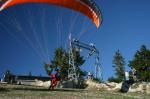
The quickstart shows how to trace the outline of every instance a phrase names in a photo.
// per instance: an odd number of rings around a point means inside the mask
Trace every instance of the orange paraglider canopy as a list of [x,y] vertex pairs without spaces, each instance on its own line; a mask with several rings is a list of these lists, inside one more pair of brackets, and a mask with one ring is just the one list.
[[2,0],[0,3],[0,11],[10,7],[18,4],[29,3],[46,3],[60,6],[72,9],[76,11],[80,12],[85,15],[89,17],[95,24],[97,27],[97,29],[100,25],[102,21],[100,10],[98,8],[96,4],[93,0]]

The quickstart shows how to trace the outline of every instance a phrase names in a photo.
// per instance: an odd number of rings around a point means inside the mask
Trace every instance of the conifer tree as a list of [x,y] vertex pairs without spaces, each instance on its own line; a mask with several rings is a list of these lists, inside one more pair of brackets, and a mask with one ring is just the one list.
[[113,65],[114,63],[113,67],[115,72],[115,77],[111,77],[108,79],[109,81],[120,82],[124,79],[125,65],[125,60],[119,50],[115,53],[115,54],[113,58],[114,58],[113,61]]
[[129,61],[129,68],[130,66],[133,70],[133,67],[136,71],[136,75],[137,79],[141,80],[142,81],[150,81],[150,50],[145,47],[147,46],[143,45],[142,45],[139,51],[136,52],[134,56],[133,60]]

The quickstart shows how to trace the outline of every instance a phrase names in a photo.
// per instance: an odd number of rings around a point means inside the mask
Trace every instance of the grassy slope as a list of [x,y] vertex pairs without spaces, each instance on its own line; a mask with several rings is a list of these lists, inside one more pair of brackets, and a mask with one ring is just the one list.
[[140,99],[144,98],[149,99],[150,96],[148,95],[133,93],[124,94],[119,92],[115,92],[100,90],[99,91],[97,90],[92,89],[90,90],[72,89],[56,89],[52,91],[50,91],[46,88],[42,87],[29,86],[17,85],[4,85],[0,84],[0,99],[32,99],[134,99],[138,98]]

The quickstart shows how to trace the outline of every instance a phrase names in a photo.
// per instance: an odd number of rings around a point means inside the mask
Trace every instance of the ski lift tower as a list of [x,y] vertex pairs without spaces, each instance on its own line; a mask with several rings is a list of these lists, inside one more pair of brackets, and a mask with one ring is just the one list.
[[74,57],[73,52],[73,48],[71,34],[69,37],[69,65],[68,74],[68,78],[74,81],[75,81],[76,85],[78,82],[79,74],[77,74],[77,66],[75,66]]
[[70,42],[69,57],[69,63],[70,67],[68,71],[68,77],[76,81],[77,82],[78,82],[79,74],[77,73],[78,67],[76,66],[75,65],[73,51],[73,49],[77,49],[79,52],[81,49],[88,50],[89,52],[87,58],[91,57],[91,56],[95,55],[95,77],[98,79],[102,79],[100,80],[104,79],[102,77],[102,68],[100,64],[99,52],[98,49],[96,49],[95,45],[93,43],[87,44],[82,43],[75,39],[71,40],[70,38]]

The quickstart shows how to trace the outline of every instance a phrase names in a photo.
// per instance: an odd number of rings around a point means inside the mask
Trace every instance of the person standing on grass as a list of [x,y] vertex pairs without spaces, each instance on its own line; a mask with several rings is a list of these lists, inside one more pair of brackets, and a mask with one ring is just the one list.
[[56,68],[55,70],[49,73],[49,75],[51,78],[51,84],[49,88],[49,90],[51,89],[55,89],[54,88],[57,84],[59,80],[58,74],[59,72],[60,71]]
[[50,81],[51,81],[49,88],[49,90],[51,89],[55,89],[54,88],[57,84],[59,80],[58,73],[59,73],[59,69],[55,68],[51,65],[49,64],[45,64],[45,68],[47,73],[50,77]]

